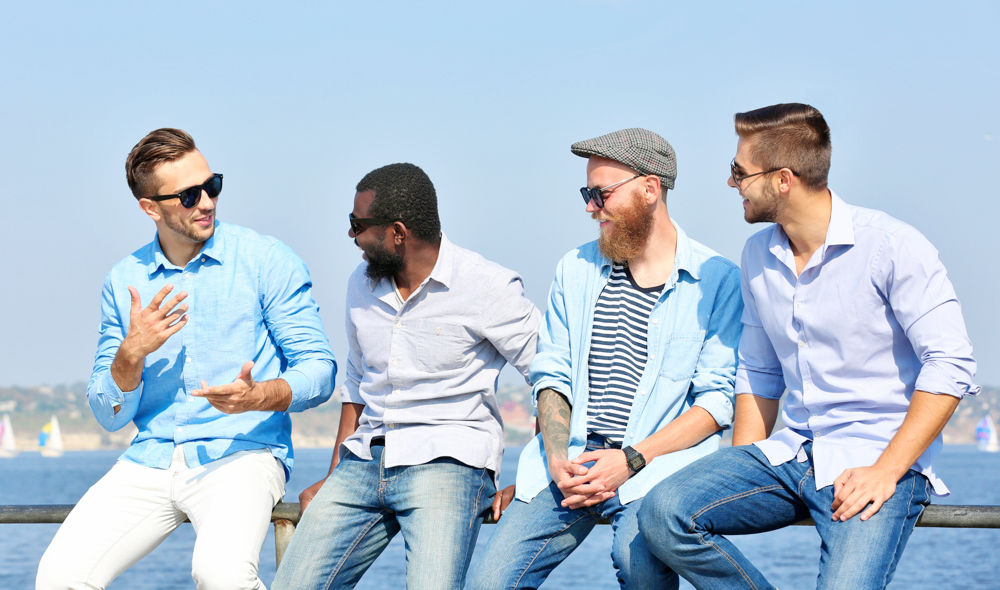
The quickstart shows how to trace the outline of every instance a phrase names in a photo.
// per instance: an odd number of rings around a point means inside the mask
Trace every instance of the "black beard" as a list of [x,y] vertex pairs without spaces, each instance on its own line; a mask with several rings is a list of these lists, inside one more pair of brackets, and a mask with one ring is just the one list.
[[374,245],[365,250],[368,260],[368,265],[365,270],[365,274],[369,279],[378,280],[391,277],[404,270],[406,263],[405,259],[401,256],[392,252],[380,245]]

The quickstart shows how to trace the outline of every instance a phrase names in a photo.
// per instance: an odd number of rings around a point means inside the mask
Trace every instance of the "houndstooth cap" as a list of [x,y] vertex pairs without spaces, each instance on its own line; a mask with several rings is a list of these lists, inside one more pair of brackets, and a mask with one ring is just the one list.
[[677,174],[675,153],[671,145],[659,135],[648,130],[640,128],[630,128],[610,133],[593,139],[573,143],[571,149],[573,154],[583,157],[598,156],[610,159],[626,165],[643,174],[656,175],[661,179],[661,184],[664,189],[673,189]]

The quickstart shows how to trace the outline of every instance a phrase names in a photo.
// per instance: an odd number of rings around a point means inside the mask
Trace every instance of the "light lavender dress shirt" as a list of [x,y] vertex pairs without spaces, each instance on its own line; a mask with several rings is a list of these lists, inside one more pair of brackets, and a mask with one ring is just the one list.
[[340,447],[341,458],[347,450],[360,458],[371,459],[370,444],[372,437],[385,436],[385,466],[419,465],[441,457],[452,457],[469,466],[490,469],[498,476],[504,447],[502,421],[495,395],[498,373],[508,361],[528,380],[528,369],[534,357],[541,312],[524,296],[521,276],[470,251],[457,247],[442,235],[438,259],[429,277],[401,304],[391,280],[370,281],[365,275],[366,263],[359,266],[348,281],[346,326],[350,348],[341,401],[365,405],[357,431]]
[[[800,446],[812,439],[817,489],[830,485],[845,469],[874,465],[902,424],[914,389],[959,397],[978,394],[980,388],[972,383],[976,368],[960,305],[936,250],[919,231],[881,212],[848,205],[832,193],[832,210],[826,240],[796,278],[794,257],[786,234],[777,223],[748,239],[742,256],[743,324],[735,391],[779,400],[786,388],[788,395],[781,416],[787,427],[757,444],[773,465],[804,457]],[[948,489],[934,473],[933,460],[943,445],[940,434],[912,468],[929,478],[936,495],[948,495]]]

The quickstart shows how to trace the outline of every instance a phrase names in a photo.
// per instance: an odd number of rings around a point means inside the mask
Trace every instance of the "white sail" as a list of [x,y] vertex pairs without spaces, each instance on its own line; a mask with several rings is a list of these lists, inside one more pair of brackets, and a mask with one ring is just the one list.
[[53,415],[49,424],[50,430],[48,437],[41,451],[42,457],[60,457],[63,453],[63,447],[59,425],[57,418]]
[[14,435],[9,415],[5,414],[2,423],[0,423],[0,458],[11,458],[18,454],[16,447]]
[[979,423],[976,430],[976,435],[980,450],[991,452],[1000,452],[1000,440],[998,437],[997,429],[990,415],[986,414]]

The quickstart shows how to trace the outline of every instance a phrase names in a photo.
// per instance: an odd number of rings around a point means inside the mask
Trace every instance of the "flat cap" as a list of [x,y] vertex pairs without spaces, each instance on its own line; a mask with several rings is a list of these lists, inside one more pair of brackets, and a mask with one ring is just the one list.
[[593,139],[573,143],[571,149],[573,154],[583,157],[598,156],[610,159],[626,165],[643,174],[659,176],[663,189],[673,189],[677,173],[675,152],[670,144],[657,134],[643,128],[630,128],[610,133]]

